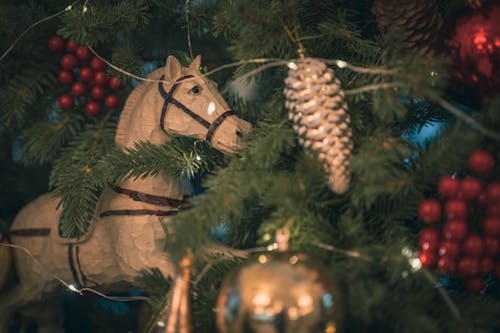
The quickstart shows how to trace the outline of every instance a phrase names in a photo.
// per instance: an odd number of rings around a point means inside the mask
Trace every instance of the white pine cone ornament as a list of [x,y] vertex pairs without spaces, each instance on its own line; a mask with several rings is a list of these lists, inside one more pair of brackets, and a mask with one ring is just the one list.
[[432,43],[441,29],[443,22],[436,0],[375,0],[371,11],[376,15],[379,28],[385,34],[390,28],[395,28],[403,33],[403,46],[407,49],[412,49],[417,50],[425,54],[430,53],[433,47]]
[[317,152],[320,160],[324,165],[326,171],[329,175],[329,185],[333,192],[340,194],[345,193],[349,188],[351,173],[349,165],[353,147],[351,136],[350,119],[347,109],[347,104],[344,99],[345,95],[340,85],[340,81],[335,78],[333,70],[328,68],[326,64],[318,60],[310,58],[305,58],[290,67],[285,84],[284,94],[286,98],[285,106],[289,111],[289,117],[293,122],[293,127],[299,136],[299,143],[306,148],[310,148]]

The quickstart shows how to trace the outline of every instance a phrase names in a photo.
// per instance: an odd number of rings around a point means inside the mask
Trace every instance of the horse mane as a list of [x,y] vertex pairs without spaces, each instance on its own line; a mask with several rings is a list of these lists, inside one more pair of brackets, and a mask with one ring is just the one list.
[[[124,146],[127,140],[129,134],[131,117],[133,113],[137,108],[137,104],[140,99],[151,87],[151,85],[156,84],[156,83],[146,81],[139,84],[132,92],[127,99],[123,109],[121,113],[115,136],[115,144],[120,148]],[[159,79],[164,71],[164,67],[160,67],[162,68],[157,69],[151,73],[146,77],[149,79]]]

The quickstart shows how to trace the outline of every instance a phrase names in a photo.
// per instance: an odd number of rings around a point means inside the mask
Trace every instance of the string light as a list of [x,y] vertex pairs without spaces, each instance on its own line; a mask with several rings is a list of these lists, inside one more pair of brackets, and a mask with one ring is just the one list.
[[108,300],[125,302],[136,301],[141,301],[148,300],[148,297],[140,296],[125,297],[111,296],[107,295],[92,288],[85,287],[80,289],[76,287],[73,283],[68,283],[55,274],[51,274],[47,268],[43,265],[40,262],[32,253],[30,250],[25,247],[13,244],[0,243],[0,247],[1,246],[12,248],[23,252],[29,256],[42,270],[50,274],[56,280],[66,287],[69,290],[75,293],[82,295],[84,291],[90,292]]
[[72,10],[73,5],[77,4],[80,0],[77,0],[65,7],[65,9],[58,12],[54,14],[41,19],[37,21],[24,30],[14,41],[0,57],[0,62],[11,52],[16,44],[33,28],[44,22],[61,15],[68,11]]

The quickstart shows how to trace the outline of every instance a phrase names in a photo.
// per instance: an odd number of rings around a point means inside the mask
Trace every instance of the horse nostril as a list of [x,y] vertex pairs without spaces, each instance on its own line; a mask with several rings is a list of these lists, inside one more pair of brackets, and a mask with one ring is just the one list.
[[242,138],[243,136],[242,132],[240,130],[236,130],[236,135],[238,138]]

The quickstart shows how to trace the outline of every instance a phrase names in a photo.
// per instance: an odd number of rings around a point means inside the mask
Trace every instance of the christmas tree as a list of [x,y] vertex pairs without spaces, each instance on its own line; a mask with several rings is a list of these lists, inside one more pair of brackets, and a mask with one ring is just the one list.
[[500,105],[498,68],[500,61],[499,1],[376,0],[372,1],[320,0],[216,0],[28,1],[0,0],[0,197],[0,295],[0,331],[113,332],[500,332]]

